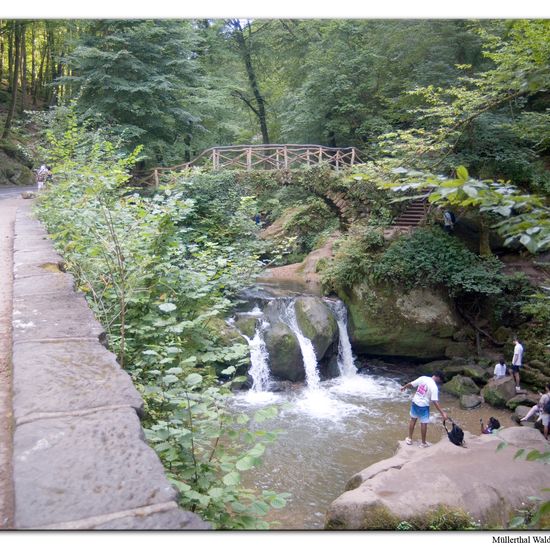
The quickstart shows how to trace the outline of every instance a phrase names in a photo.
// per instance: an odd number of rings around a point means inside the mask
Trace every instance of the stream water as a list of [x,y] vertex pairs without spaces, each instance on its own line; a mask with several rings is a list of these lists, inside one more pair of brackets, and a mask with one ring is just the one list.
[[[276,442],[268,447],[261,466],[247,473],[245,482],[248,486],[292,494],[285,509],[274,511],[267,519],[276,522],[275,529],[302,530],[323,529],[325,513],[331,502],[344,492],[347,481],[356,473],[376,462],[394,455],[399,440],[403,440],[407,434],[410,395],[400,391],[400,385],[419,376],[419,372],[413,368],[372,362],[374,368],[368,373],[358,373],[347,331],[346,307],[340,301],[325,301],[337,319],[339,334],[338,365],[341,376],[321,382],[316,371],[316,361],[311,342],[303,336],[297,324],[292,302],[288,303],[282,318],[295,333],[299,341],[306,372],[306,383],[292,384],[283,392],[269,392],[269,359],[262,336],[262,322],[258,323],[254,338],[250,338],[252,389],[236,393],[232,403],[234,410],[250,414],[269,404],[276,404],[280,411],[278,417],[261,425],[263,429],[282,431]],[[479,435],[479,419],[498,414],[484,404],[481,410],[465,411],[460,409],[456,398],[441,393],[440,402],[448,413],[466,430]],[[428,441],[434,443],[446,436],[439,414],[433,414],[428,431]],[[502,425],[511,425],[511,420],[502,418]]]

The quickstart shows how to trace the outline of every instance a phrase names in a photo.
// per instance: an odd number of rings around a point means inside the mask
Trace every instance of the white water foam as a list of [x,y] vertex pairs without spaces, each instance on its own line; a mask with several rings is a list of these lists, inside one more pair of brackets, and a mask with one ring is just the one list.
[[315,351],[312,343],[310,339],[304,336],[297,322],[295,307],[295,302],[293,299],[285,309],[284,313],[282,318],[294,333],[298,340],[305,368],[305,379],[308,389],[317,391],[320,387],[320,379],[317,367],[317,361]]
[[357,369],[355,365],[354,358],[347,328],[347,310],[345,304],[339,300],[325,300],[331,310],[334,314],[336,319],[339,332],[338,365],[341,377],[354,377],[357,373]]

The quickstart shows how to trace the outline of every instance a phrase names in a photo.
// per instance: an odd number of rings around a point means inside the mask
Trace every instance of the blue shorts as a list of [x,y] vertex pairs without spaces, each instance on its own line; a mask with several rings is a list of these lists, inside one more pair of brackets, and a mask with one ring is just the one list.
[[428,423],[430,414],[429,411],[429,406],[419,406],[413,402],[411,405],[410,414],[411,418],[418,418],[421,423]]
[[519,373],[521,366],[522,365],[512,365],[512,369],[513,373]]

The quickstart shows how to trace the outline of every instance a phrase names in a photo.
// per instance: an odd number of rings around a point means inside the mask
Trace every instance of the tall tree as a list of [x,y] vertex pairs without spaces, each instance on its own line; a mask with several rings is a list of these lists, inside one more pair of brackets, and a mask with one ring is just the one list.
[[107,126],[121,137],[131,148],[143,143],[145,153],[153,164],[165,160],[170,148],[177,147],[193,129],[198,120],[187,108],[197,86],[196,63],[194,59],[195,32],[189,22],[170,20],[157,21],[123,20],[95,21],[90,29],[67,59],[71,74],[56,79],[57,84],[70,84],[77,99],[77,109],[82,117],[101,127]]
[[231,35],[236,43],[239,54],[244,64],[250,88],[253,98],[249,98],[241,92],[236,92],[239,97],[257,117],[261,132],[263,143],[270,144],[264,94],[261,93],[255,68],[252,61],[253,33],[250,21],[245,23],[246,34],[242,27],[239,19],[228,20],[228,24],[231,29]]
[[13,34],[14,38],[14,66],[12,74],[11,89],[11,99],[2,135],[2,139],[6,139],[9,135],[16,110],[18,88],[18,84],[21,61],[21,50],[23,30],[23,23],[15,21]]

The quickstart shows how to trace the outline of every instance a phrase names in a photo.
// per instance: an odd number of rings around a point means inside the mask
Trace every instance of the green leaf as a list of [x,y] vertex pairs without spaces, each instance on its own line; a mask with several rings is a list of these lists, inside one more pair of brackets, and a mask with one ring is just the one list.
[[159,309],[164,312],[171,312],[177,309],[177,306],[174,304],[169,302],[158,305]]
[[203,379],[201,375],[197,373],[192,373],[186,377],[185,381],[187,385],[192,387],[195,386],[200,385]]
[[255,461],[254,457],[248,456],[244,456],[244,457],[240,459],[236,462],[235,467],[240,471],[244,471],[249,470],[255,467]]
[[272,508],[279,509],[286,507],[287,501],[279,495],[269,501]]
[[231,366],[221,371],[221,374],[224,375],[230,375],[236,372],[236,368],[233,366]]
[[224,476],[222,479],[223,483],[228,486],[233,486],[239,484],[240,480],[240,475],[237,471],[232,471]]
[[463,166],[458,166],[456,170],[457,177],[462,181],[467,181],[469,178],[468,170]]

